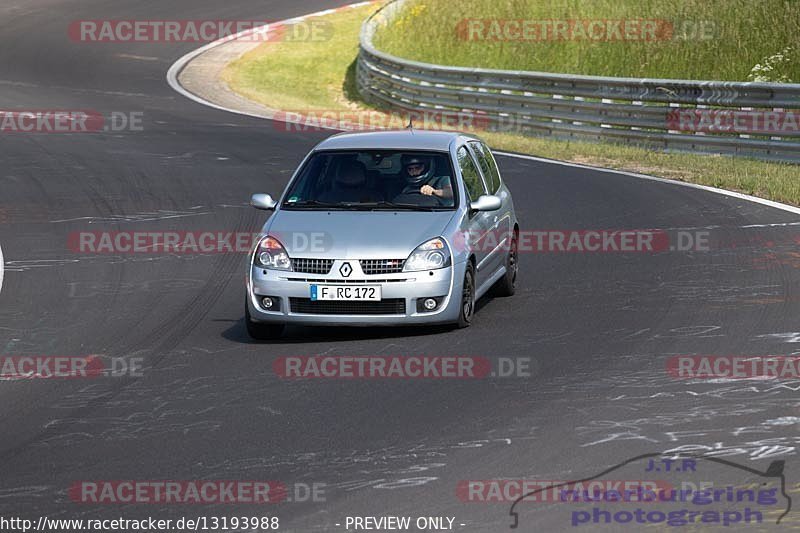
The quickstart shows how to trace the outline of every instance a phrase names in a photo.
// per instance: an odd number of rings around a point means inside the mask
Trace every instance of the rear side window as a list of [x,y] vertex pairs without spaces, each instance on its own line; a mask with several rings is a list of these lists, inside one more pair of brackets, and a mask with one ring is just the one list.
[[458,150],[457,154],[458,162],[463,178],[465,186],[472,202],[480,196],[485,194],[484,186],[476,166],[466,147],[462,146]]
[[500,175],[495,161],[491,152],[486,145],[480,142],[472,142],[471,145],[476,155],[478,162],[487,181],[487,185],[491,194],[496,194],[500,187]]

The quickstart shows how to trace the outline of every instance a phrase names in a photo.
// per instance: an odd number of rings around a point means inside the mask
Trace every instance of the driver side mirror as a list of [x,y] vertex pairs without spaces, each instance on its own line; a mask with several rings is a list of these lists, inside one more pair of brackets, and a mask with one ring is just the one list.
[[259,193],[261,194],[253,194],[251,197],[250,205],[256,209],[265,210],[274,210],[278,203],[268,194]]
[[473,211],[482,212],[495,211],[501,208],[502,202],[498,196],[490,195],[481,195],[478,199],[470,203],[470,210]]

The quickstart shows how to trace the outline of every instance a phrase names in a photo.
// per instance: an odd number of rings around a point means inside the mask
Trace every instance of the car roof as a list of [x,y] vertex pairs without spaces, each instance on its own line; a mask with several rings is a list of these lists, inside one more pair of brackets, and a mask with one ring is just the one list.
[[315,150],[377,149],[422,150],[448,151],[452,142],[460,137],[467,137],[459,132],[435,131],[411,129],[387,130],[337,134],[323,141],[316,146]]

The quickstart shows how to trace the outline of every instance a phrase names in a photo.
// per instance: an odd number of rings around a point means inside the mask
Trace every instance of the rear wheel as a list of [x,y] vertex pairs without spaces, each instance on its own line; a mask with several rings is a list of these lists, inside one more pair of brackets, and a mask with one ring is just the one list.
[[466,270],[462,287],[461,303],[459,317],[457,324],[457,328],[465,328],[470,326],[474,314],[475,306],[475,292],[474,267],[470,261]]
[[248,307],[247,302],[245,304],[245,319],[247,331],[250,337],[256,340],[274,340],[280,338],[284,332],[285,326],[284,324],[272,324],[256,322],[253,321]]
[[494,295],[502,297],[514,295],[516,288],[516,282],[518,271],[518,237],[515,231],[512,237],[506,261],[506,273],[501,279],[497,281],[493,288]]

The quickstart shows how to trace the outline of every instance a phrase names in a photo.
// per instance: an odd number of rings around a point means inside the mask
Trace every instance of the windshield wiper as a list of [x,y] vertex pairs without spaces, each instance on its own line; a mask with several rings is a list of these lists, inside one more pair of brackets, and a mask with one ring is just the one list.
[[381,201],[375,202],[360,204],[366,208],[373,209],[380,208],[410,210],[433,211],[437,209],[437,207],[406,203],[397,203],[385,201]]
[[346,205],[335,203],[331,203],[323,202],[316,200],[305,200],[297,202],[285,203],[284,207],[290,208],[299,207],[317,207],[334,208],[338,208],[347,207]]

